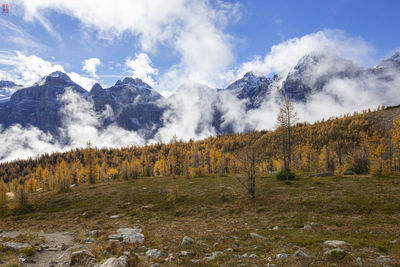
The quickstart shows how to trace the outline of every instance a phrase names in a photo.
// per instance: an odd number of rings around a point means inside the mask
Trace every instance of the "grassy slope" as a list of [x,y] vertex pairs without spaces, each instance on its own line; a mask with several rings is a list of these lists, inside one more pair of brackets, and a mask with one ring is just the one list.
[[373,112],[366,114],[366,118],[373,121],[378,128],[385,130],[391,130],[393,126],[393,121],[394,121],[400,117],[400,107],[393,107],[395,108],[391,108],[374,112]]
[[[355,264],[355,257],[361,257],[365,264],[376,265],[379,255],[389,255],[395,262],[400,263],[400,178],[377,178],[365,176],[355,177],[335,177],[321,178],[317,183],[311,178],[301,178],[287,186],[271,177],[264,177],[257,181],[257,199],[254,203],[248,200],[239,183],[233,177],[210,177],[189,179],[164,177],[150,178],[75,188],[69,192],[56,194],[48,193],[36,195],[32,213],[20,215],[10,215],[6,207],[0,205],[0,228],[5,229],[59,231],[76,231],[79,238],[85,239],[84,234],[95,229],[103,230],[104,234],[97,237],[91,248],[99,259],[105,256],[101,253],[108,245],[106,236],[121,227],[141,226],[146,237],[145,246],[164,250],[164,254],[180,252],[179,241],[186,235],[193,237],[196,241],[203,240],[206,246],[195,245],[186,249],[195,252],[195,258],[203,258],[205,252],[222,251],[236,243],[240,246],[234,253],[228,253],[209,263],[251,263],[265,265],[268,258],[282,252],[293,253],[299,247],[305,247],[316,257],[311,260],[300,260],[306,264],[312,261],[319,266],[323,262],[337,263],[344,266]],[[346,249],[350,254],[342,260],[328,259],[323,255],[324,249],[322,242],[329,239],[344,240],[352,245]],[[256,253],[263,258],[257,259],[233,259],[231,254]],[[268,237],[266,241],[255,240],[248,236],[252,231]],[[285,260],[273,260],[274,263],[285,265],[294,263],[299,260],[292,257]],[[302,225],[317,223],[311,230],[304,230]],[[185,260],[177,259],[174,264],[185,265]],[[112,221],[108,216],[118,214],[120,218]],[[123,249],[134,249],[130,247],[111,250],[115,253]],[[141,209],[148,204],[155,205],[150,209]],[[279,226],[279,230],[271,230],[275,226]],[[397,239],[398,243],[390,242]]]

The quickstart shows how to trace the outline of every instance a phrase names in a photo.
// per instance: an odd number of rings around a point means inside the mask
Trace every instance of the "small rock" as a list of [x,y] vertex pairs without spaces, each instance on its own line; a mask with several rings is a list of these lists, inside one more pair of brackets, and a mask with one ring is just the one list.
[[244,257],[241,255],[233,254],[232,257],[235,258],[240,259]]
[[392,259],[388,256],[386,256],[382,255],[378,257],[378,261],[383,264],[390,263],[392,263]]
[[108,236],[109,240],[112,241],[122,241],[123,239],[122,235],[118,234],[112,234]]
[[220,243],[216,242],[212,245],[215,247],[219,245],[218,244]]
[[138,228],[121,228],[117,230],[117,235],[112,235],[113,238],[110,238],[110,235],[109,238],[110,239],[115,239],[121,240],[121,238],[123,242],[131,244],[136,243],[140,243],[140,244],[144,242],[144,235],[140,232],[142,232],[142,229]]
[[209,260],[213,260],[217,258],[221,253],[222,255],[222,252],[218,251],[214,252],[211,252],[213,253],[209,256],[204,258],[204,260],[208,261]]
[[229,248],[225,249],[225,252],[233,252],[233,249],[232,248]]
[[86,210],[85,212],[82,213],[82,216],[86,216],[87,214]]
[[333,248],[335,249],[331,249],[325,252],[324,251],[324,255],[330,257],[330,258],[339,259],[343,259],[347,254],[348,253],[344,250],[340,248]]
[[304,224],[303,229],[310,230],[312,229],[312,226],[310,225],[305,225]]
[[363,266],[363,265],[362,261],[360,257],[357,257],[356,260],[356,264],[359,266]]
[[260,257],[255,254],[252,254],[248,257],[253,259],[257,259]]
[[232,243],[232,248],[239,248],[239,245],[235,243],[233,245]]
[[105,262],[98,267],[128,267],[127,257],[126,256],[122,256],[118,258],[111,257],[113,258],[110,258]]
[[87,237],[96,235],[96,233],[97,235],[99,231],[97,230],[93,230],[87,233],[86,234]]
[[68,249],[69,247],[69,246],[63,243],[61,245],[61,250],[64,251]]
[[152,267],[159,267],[162,265],[158,263],[155,263],[150,266]]
[[298,249],[300,250],[298,250],[293,254],[297,257],[304,258],[311,258],[311,256],[302,250]]
[[274,226],[272,230],[279,230],[279,226]]
[[31,245],[27,243],[11,242],[6,242],[2,244],[5,248],[7,250],[18,251],[22,249],[29,249],[33,247]]
[[71,253],[71,256],[70,265],[75,265],[75,264],[87,266],[91,265],[95,263],[95,258],[93,254],[89,251],[83,250],[79,251],[76,251]]
[[250,233],[250,237],[260,239],[262,240],[266,240],[266,237],[260,235],[256,233]]
[[151,204],[143,206],[140,208],[143,210],[150,210],[155,206]]
[[347,242],[338,240],[328,240],[324,242],[324,245],[332,247],[342,247],[350,245]]
[[161,250],[155,249],[150,249],[145,253],[146,257],[154,259],[157,258],[161,258],[163,256],[163,252]]
[[190,261],[193,263],[199,263],[202,261],[198,259],[191,259]]
[[127,256],[130,256],[131,255],[130,251],[124,251],[123,254]]
[[181,243],[181,246],[185,246],[190,245],[194,243],[194,241],[191,237],[187,236],[184,236]]
[[72,184],[68,187],[73,188],[79,186],[76,184]]
[[276,255],[276,259],[284,259],[289,257],[289,255],[285,253],[280,253]]
[[247,257],[248,255],[249,254],[245,253],[241,256],[243,257]]
[[110,219],[117,219],[121,216],[117,215],[114,215],[110,216]]
[[193,257],[193,253],[188,251],[181,251],[179,255],[179,257]]

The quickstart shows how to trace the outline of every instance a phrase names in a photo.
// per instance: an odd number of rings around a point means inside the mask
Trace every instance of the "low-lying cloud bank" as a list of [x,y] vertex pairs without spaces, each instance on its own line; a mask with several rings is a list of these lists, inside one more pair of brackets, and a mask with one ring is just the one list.
[[[116,147],[142,144],[161,140],[167,143],[174,135],[185,140],[205,138],[218,132],[213,122],[215,109],[220,113],[220,127],[230,126],[236,133],[250,129],[260,130],[273,128],[279,108],[283,81],[290,75],[296,75],[295,65],[306,55],[322,55],[321,59],[308,65],[310,67],[302,72],[302,81],[313,90],[306,102],[294,103],[302,121],[312,121],[381,105],[400,105],[400,57],[397,67],[395,58],[393,64],[389,62],[375,68],[370,67],[374,62],[374,49],[361,39],[348,37],[342,31],[323,31],[286,41],[271,48],[264,58],[256,58],[252,61],[243,63],[236,70],[231,70],[239,79],[247,70],[266,76],[278,75],[276,81],[260,106],[255,109],[246,110],[246,100],[240,100],[231,91],[221,91],[196,83],[186,83],[177,89],[172,96],[161,104],[169,109],[163,114],[163,125],[157,132],[153,140],[145,140],[140,133],[125,130],[113,124],[104,129],[100,127],[103,121],[114,116],[111,109],[97,115],[93,110],[93,104],[70,91],[66,92],[60,99],[64,104],[63,112],[63,138],[69,142],[68,146],[62,145],[53,137],[33,127],[24,129],[17,125],[1,130],[0,137],[4,144],[0,149],[0,161],[7,161],[19,158],[25,158],[46,152],[61,151],[77,147],[85,147],[87,140],[96,146]],[[384,75],[380,73],[379,68],[385,68]]]

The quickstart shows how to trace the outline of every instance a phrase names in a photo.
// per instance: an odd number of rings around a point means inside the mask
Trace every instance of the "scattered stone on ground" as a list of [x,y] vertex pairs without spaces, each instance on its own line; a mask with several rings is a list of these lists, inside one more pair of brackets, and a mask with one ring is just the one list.
[[298,249],[294,254],[296,257],[305,258],[312,258],[310,257],[312,256],[307,253],[302,249]]
[[194,239],[192,239],[192,238],[188,236],[184,236],[181,243],[181,246],[185,246],[190,245],[194,243]]
[[233,249],[232,248],[229,248],[225,249],[225,252],[233,252]]
[[121,216],[117,215],[114,215],[110,216],[110,219],[117,219]]
[[121,256],[118,258],[113,257],[108,259],[102,264],[98,267],[128,267],[128,260],[127,256]]
[[72,266],[75,265],[82,265],[87,266],[91,265],[95,263],[95,258],[93,254],[89,251],[83,250],[79,250],[81,251],[76,251],[71,253],[70,265]]
[[117,230],[117,234],[112,234],[108,236],[109,240],[112,241],[121,241],[125,243],[133,244],[136,243],[140,243],[140,244],[144,242],[144,235],[140,232],[142,232],[142,229],[138,228],[121,228]]
[[161,250],[157,249],[150,249],[145,253],[146,257],[154,259],[157,258],[161,258],[163,256],[163,252]]
[[260,235],[256,233],[250,233],[250,237],[260,239],[262,240],[266,240],[266,237]]
[[189,251],[181,251],[179,255],[181,257],[191,257],[189,258],[193,257],[193,253]]
[[6,250],[17,251],[24,249],[31,249],[32,247],[31,245],[27,243],[13,242],[7,242],[0,244],[5,247]]
[[260,257],[255,254],[252,254],[248,257],[253,259],[257,259]]
[[382,255],[378,257],[378,262],[383,264],[387,264],[392,263],[392,259],[388,256],[386,256]]
[[217,258],[221,253],[222,255],[222,252],[218,251],[214,252],[212,252],[211,255],[204,257],[204,260],[208,261],[209,260],[213,260]]
[[141,209],[144,210],[150,210],[155,206],[152,204],[147,204],[149,205],[142,206]]
[[274,226],[272,230],[279,230],[279,226]]
[[363,265],[362,261],[360,257],[357,257],[356,260],[356,264],[359,266],[363,266]]
[[280,253],[275,256],[277,260],[278,259],[284,259],[289,257],[289,255],[285,253]]
[[347,242],[339,240],[328,240],[323,243],[323,244],[327,246],[334,247],[344,247],[350,245]]

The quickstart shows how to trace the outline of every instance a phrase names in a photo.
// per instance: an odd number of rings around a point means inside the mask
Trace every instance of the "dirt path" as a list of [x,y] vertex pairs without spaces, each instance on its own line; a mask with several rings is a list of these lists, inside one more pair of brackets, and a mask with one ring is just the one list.
[[34,232],[29,232],[15,231],[13,232],[4,232],[0,234],[0,237],[7,237],[14,238],[21,234],[37,234],[46,240],[46,244],[42,246],[44,250],[35,252],[33,256],[27,259],[27,262],[22,266],[28,266],[32,267],[39,266],[69,266],[70,260],[70,250],[75,249],[82,247],[82,245],[74,241],[74,236],[68,233],[56,232],[52,233]]

